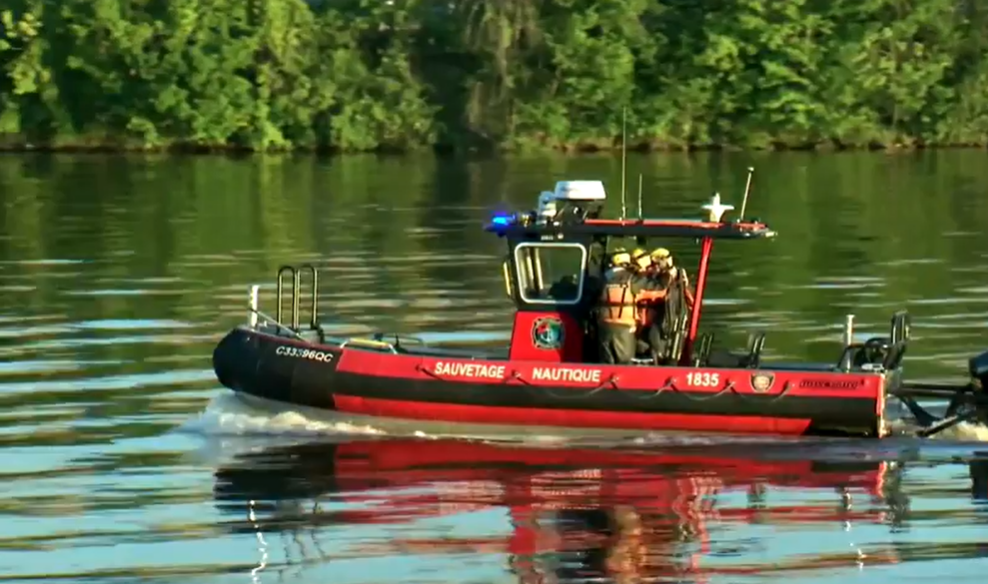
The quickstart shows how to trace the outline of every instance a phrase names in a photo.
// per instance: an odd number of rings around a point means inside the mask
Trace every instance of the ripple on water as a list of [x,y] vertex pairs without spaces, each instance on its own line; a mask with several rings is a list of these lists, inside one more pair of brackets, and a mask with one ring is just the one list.
[[[423,573],[453,575],[465,556],[493,573],[513,551],[518,569],[559,571],[563,563],[591,578],[615,576],[616,559],[625,557],[625,569],[645,578],[762,578],[790,574],[805,578],[844,578],[863,569],[870,578],[881,578],[881,570],[913,559],[902,551],[912,544],[923,546],[925,527],[948,529],[951,523],[968,525],[948,537],[977,542],[977,511],[961,502],[966,495],[960,489],[930,498],[926,508],[916,505],[913,498],[927,496],[924,485],[965,482],[963,466],[888,461],[916,447],[875,449],[862,442],[852,451],[844,441],[794,442],[786,446],[766,441],[762,449],[735,443],[661,442],[651,447],[596,449],[556,445],[551,448],[472,442],[394,438],[311,440],[267,447],[255,443],[238,451],[224,444],[225,459],[217,469],[218,507],[228,529],[242,534],[257,529],[267,542],[265,568],[272,575],[291,569],[315,578],[332,559],[347,558],[360,566],[373,561],[415,558]],[[536,540],[525,537],[525,525],[534,526],[540,535]],[[288,548],[301,537],[313,546]],[[644,544],[646,556],[627,554]],[[957,549],[943,557],[963,557],[968,553]],[[841,460],[834,459],[838,446],[848,451]],[[513,517],[527,517],[527,523],[512,525]],[[416,571],[398,579],[414,582]]]
[[120,365],[123,361],[94,361],[72,360],[35,360],[9,361],[0,363],[0,375],[17,375],[71,371],[80,371],[94,366],[107,365],[115,366]]
[[196,369],[192,370],[177,370],[99,377],[69,379],[53,381],[38,381],[18,383],[0,382],[0,395],[7,396],[17,393],[59,393],[82,392],[96,390],[112,390],[133,389],[156,385],[164,386],[194,382],[215,381],[215,375],[211,369]]
[[[419,199],[384,199],[383,190],[363,195],[361,163],[291,164],[285,185],[273,168],[248,162],[176,162],[59,158],[57,177],[39,178],[40,168],[5,156],[0,173],[10,193],[48,188],[30,199],[51,229],[31,230],[35,217],[10,216],[0,265],[0,444],[3,448],[0,569],[6,579],[225,581],[375,582],[628,581],[821,581],[963,578],[980,570],[988,470],[983,453],[988,427],[963,423],[933,441],[768,440],[655,433],[616,438],[593,435],[478,436],[472,441],[449,440],[446,426],[319,417],[301,409],[248,407],[217,384],[208,362],[215,343],[227,328],[244,321],[247,285],[260,282],[265,313],[274,313],[274,270],[283,263],[311,262],[321,267],[322,304],[335,329],[368,332],[387,324],[430,342],[503,343],[511,330],[499,265],[503,246],[476,231],[494,202],[436,208],[431,185],[418,168],[396,173]],[[729,251],[730,273],[714,275],[701,327],[714,326],[726,347],[753,329],[767,329],[769,352],[805,359],[809,352],[837,349],[844,312],[857,313],[857,336],[885,333],[892,310],[906,306],[915,314],[908,369],[935,378],[956,376],[981,344],[988,271],[968,258],[978,246],[918,249],[909,241],[906,260],[898,259],[894,237],[878,248],[859,239],[818,242],[818,229],[774,204],[781,233],[806,233],[775,251],[774,264]],[[684,175],[670,170],[664,162],[655,181],[681,199],[696,188],[695,166]],[[257,193],[272,193],[274,202],[312,196],[314,203],[291,203],[316,219],[281,216]],[[842,275],[862,266],[822,264],[857,245],[869,276]],[[509,190],[538,193],[545,184],[544,163],[533,178],[520,174]],[[94,184],[99,178],[100,196],[63,196],[65,184]],[[910,268],[935,262],[945,264],[929,282],[909,277]],[[475,179],[498,198],[505,190],[482,164]],[[857,215],[834,211],[837,224],[853,229]],[[964,225],[931,226],[934,233],[971,233]],[[474,196],[469,184],[453,183],[448,191]],[[830,189],[809,196],[827,202]],[[337,204],[341,192],[357,204]]]
[[137,319],[104,319],[102,320],[87,321],[71,323],[70,327],[81,329],[116,330],[153,329],[186,328],[192,328],[194,325],[182,322],[163,320]]
[[67,291],[62,294],[66,296],[103,297],[126,296],[177,296],[187,294],[189,291],[178,289],[160,289],[142,288],[122,289],[104,288],[102,289],[93,289],[81,291]]
[[92,260],[80,259],[64,259],[50,258],[48,259],[31,259],[0,261],[0,266],[49,266],[72,265],[88,263]]
[[148,345],[193,346],[204,341],[216,340],[217,335],[213,334],[195,335],[172,335],[140,335],[118,336],[99,338],[73,338],[55,339],[25,343],[19,347],[8,349],[12,351],[49,351],[55,349],[75,349],[87,347],[108,346],[112,347],[128,345]]

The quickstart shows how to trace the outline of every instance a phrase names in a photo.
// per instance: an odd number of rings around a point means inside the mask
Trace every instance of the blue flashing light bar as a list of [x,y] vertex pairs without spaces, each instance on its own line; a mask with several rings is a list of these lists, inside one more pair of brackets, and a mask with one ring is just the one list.
[[508,226],[515,222],[515,218],[514,214],[502,215],[504,214],[500,214],[494,216],[491,221],[492,224],[496,226]]

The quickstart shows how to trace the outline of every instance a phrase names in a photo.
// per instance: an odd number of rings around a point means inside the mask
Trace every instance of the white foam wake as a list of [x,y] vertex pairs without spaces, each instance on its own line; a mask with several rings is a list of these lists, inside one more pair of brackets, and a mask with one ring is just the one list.
[[988,426],[975,423],[964,422],[947,429],[931,438],[937,440],[957,441],[966,442],[988,442]]
[[197,419],[186,425],[186,429],[195,430],[208,435],[243,435],[260,434],[293,435],[303,434],[308,435],[382,435],[387,433],[382,429],[364,424],[355,424],[348,420],[335,418],[332,412],[322,413],[299,407],[277,405],[247,398],[227,392],[212,399]]
[[[785,438],[766,436],[737,437],[705,434],[637,432],[630,433],[594,431],[585,429],[572,433],[556,428],[526,428],[434,423],[366,417],[273,402],[229,392],[224,392],[212,399],[200,415],[185,425],[184,429],[210,436],[239,436],[320,437],[375,436],[433,438],[453,437],[486,440],[505,440],[529,443],[559,443],[589,441],[598,442],[616,438],[618,443],[656,446],[660,444],[664,446],[732,443],[741,440],[754,443],[764,442],[768,443],[787,442]],[[932,439],[941,442],[988,442],[988,426],[976,423],[961,423],[936,435]],[[910,427],[904,419],[893,419],[890,424],[894,435]]]

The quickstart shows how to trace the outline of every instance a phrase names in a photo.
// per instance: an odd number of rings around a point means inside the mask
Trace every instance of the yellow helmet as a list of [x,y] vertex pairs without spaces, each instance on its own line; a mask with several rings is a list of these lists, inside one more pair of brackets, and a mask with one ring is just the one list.
[[616,266],[619,265],[625,265],[631,263],[631,255],[626,251],[622,249],[618,249],[611,256],[611,264]]
[[647,251],[643,249],[639,248],[633,252],[631,259],[639,268],[644,269],[648,268],[652,263],[651,257]]
[[673,260],[670,250],[660,247],[653,250],[650,255],[650,258],[652,262],[661,268],[667,269],[673,267]]
[[659,260],[671,257],[671,254],[669,250],[662,247],[660,247],[653,250],[650,255],[653,260]]

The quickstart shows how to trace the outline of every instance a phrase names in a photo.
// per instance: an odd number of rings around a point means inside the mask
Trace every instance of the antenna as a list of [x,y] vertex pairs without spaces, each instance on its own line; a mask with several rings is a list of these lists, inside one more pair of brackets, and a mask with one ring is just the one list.
[[621,142],[622,150],[621,190],[621,219],[623,220],[626,215],[626,205],[625,201],[626,195],[626,110],[626,106],[622,108],[622,138]]
[[642,173],[639,173],[638,190],[638,219],[642,220],[643,216],[642,205],[642,187],[643,177]]
[[746,187],[744,193],[743,201],[740,213],[738,219],[743,221],[744,216],[747,202],[750,191],[751,183],[754,170],[754,167],[748,167],[748,173]]

